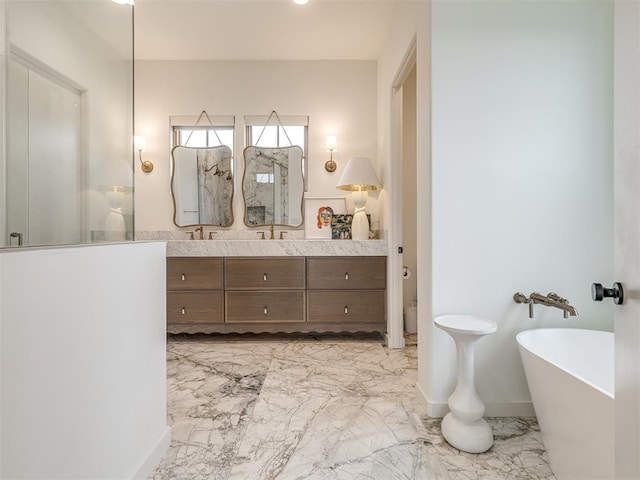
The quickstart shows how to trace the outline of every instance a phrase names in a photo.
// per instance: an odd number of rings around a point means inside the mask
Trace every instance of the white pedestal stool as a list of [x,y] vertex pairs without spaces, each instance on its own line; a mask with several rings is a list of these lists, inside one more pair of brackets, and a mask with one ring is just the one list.
[[454,339],[457,350],[457,384],[455,390],[448,400],[449,412],[442,421],[442,434],[449,444],[460,450],[471,453],[483,453],[493,445],[493,436],[491,428],[483,418],[485,408],[484,404],[476,392],[474,376],[475,362],[474,356],[475,344],[482,336],[494,333],[497,329],[497,323],[471,315],[444,315],[434,318],[435,325],[446,332]]

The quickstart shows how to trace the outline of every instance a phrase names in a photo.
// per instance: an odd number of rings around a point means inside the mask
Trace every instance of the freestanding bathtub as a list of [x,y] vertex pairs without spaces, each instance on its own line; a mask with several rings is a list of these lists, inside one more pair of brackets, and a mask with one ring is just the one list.
[[581,329],[549,328],[523,331],[516,336],[538,422],[553,472],[559,480],[614,479],[614,333]]

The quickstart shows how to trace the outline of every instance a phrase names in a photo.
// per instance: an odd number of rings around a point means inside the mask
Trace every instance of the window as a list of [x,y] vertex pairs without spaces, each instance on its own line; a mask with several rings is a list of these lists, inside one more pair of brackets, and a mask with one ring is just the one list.
[[275,181],[275,175],[272,173],[256,173],[256,179],[257,183],[269,184],[273,184]]
[[213,125],[208,125],[209,121],[207,118],[194,116],[172,116],[170,120],[173,131],[172,146],[182,146],[199,148],[225,145],[231,148],[233,159],[234,153],[234,130],[235,118],[232,116],[212,116],[208,117]]

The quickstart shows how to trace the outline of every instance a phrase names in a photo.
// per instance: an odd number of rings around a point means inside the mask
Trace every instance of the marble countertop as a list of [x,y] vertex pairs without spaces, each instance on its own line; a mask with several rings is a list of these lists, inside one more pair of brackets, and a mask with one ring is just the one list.
[[167,245],[167,256],[223,256],[227,257],[250,256],[382,256],[388,256],[388,246],[386,240],[367,240],[363,241],[345,240],[176,240],[168,240]]

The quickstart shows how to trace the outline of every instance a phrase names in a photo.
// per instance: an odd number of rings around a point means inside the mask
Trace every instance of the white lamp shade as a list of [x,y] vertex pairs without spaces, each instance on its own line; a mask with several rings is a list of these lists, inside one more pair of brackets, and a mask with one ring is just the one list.
[[349,191],[368,191],[380,189],[381,185],[369,158],[359,157],[355,157],[349,159],[336,188]]
[[146,138],[142,136],[134,136],[134,149],[137,151],[146,151],[147,147]]
[[337,151],[337,140],[336,136],[327,136],[326,141],[326,151]]

